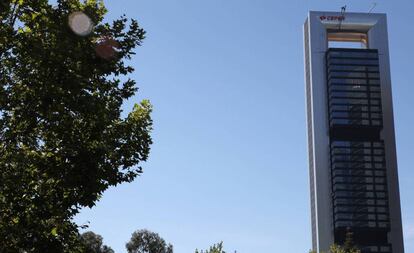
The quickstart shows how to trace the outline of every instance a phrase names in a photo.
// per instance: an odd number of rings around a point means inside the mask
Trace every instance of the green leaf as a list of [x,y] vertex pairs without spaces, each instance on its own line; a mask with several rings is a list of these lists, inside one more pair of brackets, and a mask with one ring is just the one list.
[[20,222],[18,221],[21,220],[17,217],[15,217],[11,220],[14,221],[12,222],[16,224]]
[[51,235],[56,236],[57,236],[58,232],[57,234],[57,228],[55,227],[51,230],[50,234],[51,232]]

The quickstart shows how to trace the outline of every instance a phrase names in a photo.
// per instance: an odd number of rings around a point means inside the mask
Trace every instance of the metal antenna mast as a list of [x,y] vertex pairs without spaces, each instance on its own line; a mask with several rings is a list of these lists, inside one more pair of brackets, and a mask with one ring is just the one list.
[[372,6],[368,12],[369,13],[371,13],[373,10],[377,5],[377,4],[375,1]]
[[341,30],[342,21],[343,21],[345,17],[346,7],[348,6],[344,5],[346,6],[342,6],[341,9],[341,20],[340,18],[339,23],[338,30]]

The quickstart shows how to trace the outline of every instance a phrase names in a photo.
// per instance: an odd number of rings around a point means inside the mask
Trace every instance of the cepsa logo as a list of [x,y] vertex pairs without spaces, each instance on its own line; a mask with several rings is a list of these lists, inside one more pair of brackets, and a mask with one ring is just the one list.
[[321,16],[319,17],[321,21],[341,21],[345,20],[345,16]]

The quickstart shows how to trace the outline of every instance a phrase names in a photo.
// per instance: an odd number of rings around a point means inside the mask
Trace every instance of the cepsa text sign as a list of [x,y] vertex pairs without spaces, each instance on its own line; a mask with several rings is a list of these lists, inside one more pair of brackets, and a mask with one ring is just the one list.
[[345,20],[345,16],[321,16],[319,17],[321,21],[341,21]]

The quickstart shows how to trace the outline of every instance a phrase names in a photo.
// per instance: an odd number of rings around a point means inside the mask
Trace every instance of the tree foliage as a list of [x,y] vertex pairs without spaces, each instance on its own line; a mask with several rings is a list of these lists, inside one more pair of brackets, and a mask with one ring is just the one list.
[[142,230],[138,230],[133,233],[131,239],[126,245],[128,253],[173,253],[173,247],[171,244],[167,244],[164,239],[159,236],[159,234],[144,229]]
[[330,253],[360,253],[360,250],[359,250],[354,247],[350,248],[346,248],[345,246],[340,246],[335,244],[333,245],[332,245],[330,249]]
[[348,252],[355,253],[353,252],[357,253],[359,252],[355,245],[353,238],[353,234],[354,235],[350,228],[348,228],[346,233],[345,236],[345,241],[343,246],[343,250],[344,250]]
[[[353,245],[351,248],[347,248],[344,244],[344,246],[340,246],[336,244],[333,244],[330,248],[330,249],[328,253],[361,253],[361,251],[355,247]],[[310,251],[310,253],[316,253],[316,251]]]
[[[92,207],[108,187],[124,182],[130,182],[142,172],[140,164],[147,159],[151,142],[150,133],[152,122],[150,117],[151,105],[145,100],[135,105],[126,117],[121,117],[123,101],[133,96],[137,90],[135,82],[127,77],[134,69],[125,62],[134,54],[134,47],[141,45],[145,33],[135,21],[122,17],[110,24],[102,22],[107,9],[100,0],[58,0],[53,6],[46,0],[0,0],[0,214],[0,252],[69,252],[77,249],[79,236],[76,225],[70,220],[83,207]],[[68,26],[69,15],[74,12],[84,12],[94,24],[94,28],[88,36],[77,36]],[[103,46],[113,52],[110,57],[101,57],[96,53]],[[108,40],[112,44],[104,45]]]
[[[348,228],[345,235],[345,240],[342,246],[335,244],[331,245],[329,253],[361,253],[361,252],[355,245],[353,238],[353,233],[350,228]],[[317,253],[314,251],[310,251],[310,253]]]
[[199,251],[196,249],[195,253],[226,253],[223,249],[223,242],[219,242],[221,243],[215,244],[208,249],[209,250],[205,250],[203,251],[204,250]]
[[96,234],[90,231],[86,232],[81,235],[81,243],[83,244],[84,252],[85,253],[114,253],[114,251],[109,247],[105,245],[103,245],[103,240],[102,236]]

